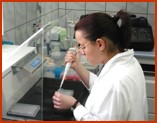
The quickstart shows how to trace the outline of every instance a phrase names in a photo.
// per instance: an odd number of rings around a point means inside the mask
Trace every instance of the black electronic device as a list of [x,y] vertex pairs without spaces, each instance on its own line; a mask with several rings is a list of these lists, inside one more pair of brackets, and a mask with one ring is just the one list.
[[131,19],[131,29],[132,33],[131,40],[129,46],[129,48],[132,48],[137,51],[149,51],[153,49],[154,47],[154,40],[151,26],[149,24],[147,18],[143,17],[130,16],[132,17],[130,17]]

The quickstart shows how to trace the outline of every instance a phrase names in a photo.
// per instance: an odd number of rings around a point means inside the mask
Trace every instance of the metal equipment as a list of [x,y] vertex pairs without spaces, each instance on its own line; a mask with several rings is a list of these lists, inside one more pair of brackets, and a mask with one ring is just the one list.
[[8,115],[9,110],[12,108],[14,108],[13,105],[15,105],[28,91],[41,77],[41,69],[42,59],[41,55],[37,54],[36,52],[36,48],[34,47],[24,47],[15,54],[8,58],[10,52],[14,52],[20,46],[12,45],[3,45],[2,48],[3,52],[2,53],[2,91],[3,97],[2,95],[3,105],[3,118],[8,119],[15,119],[17,120],[19,118],[12,116]]

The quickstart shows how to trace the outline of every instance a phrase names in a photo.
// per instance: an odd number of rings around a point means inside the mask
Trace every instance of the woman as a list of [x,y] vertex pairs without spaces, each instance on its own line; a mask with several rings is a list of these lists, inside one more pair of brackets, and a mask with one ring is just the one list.
[[98,76],[86,70],[83,66],[79,61],[78,55],[74,55],[72,52],[68,51],[65,57],[65,63],[69,62],[73,63],[71,67],[78,73],[86,87],[89,89],[90,93],[84,106],[73,97],[56,92],[53,97],[53,101],[55,109],[67,109],[72,107],[74,108],[73,113],[76,120],[146,120],[148,114],[147,109],[146,88],[144,75],[140,65],[134,56],[134,52],[133,49],[127,49],[131,36],[131,32],[129,14],[121,10],[113,17],[109,16],[108,14],[102,13],[96,13],[90,14],[82,18],[75,26],[75,37],[79,45],[79,53],[85,56],[88,61],[94,65],[105,64]]

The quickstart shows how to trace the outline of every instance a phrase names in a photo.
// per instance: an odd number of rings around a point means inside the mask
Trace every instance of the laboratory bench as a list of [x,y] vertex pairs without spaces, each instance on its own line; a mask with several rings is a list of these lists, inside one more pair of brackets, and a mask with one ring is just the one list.
[[[58,90],[60,85],[61,79],[48,78],[44,77],[45,78],[41,78],[26,94],[17,102],[19,103],[30,104],[39,105],[40,107],[40,109],[35,117],[21,116],[13,115],[18,118],[16,119],[29,120],[36,120],[53,121],[64,121],[75,120],[73,114],[73,113],[70,109],[66,110],[58,110],[53,107],[52,97],[54,94],[54,92]],[[83,104],[84,104],[87,97],[89,93],[87,89],[84,86],[81,81],[79,81],[65,80],[65,81],[62,87],[63,88],[67,90],[72,90],[74,91],[74,95],[73,96],[77,99]],[[7,120],[6,118],[5,120]]]

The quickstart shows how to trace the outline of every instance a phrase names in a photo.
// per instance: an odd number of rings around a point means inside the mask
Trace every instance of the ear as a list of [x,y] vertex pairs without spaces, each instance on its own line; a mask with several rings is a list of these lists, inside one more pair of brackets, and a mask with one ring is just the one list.
[[103,51],[105,49],[106,45],[106,43],[103,39],[99,38],[96,40],[96,41],[98,48],[99,46],[100,51]]

